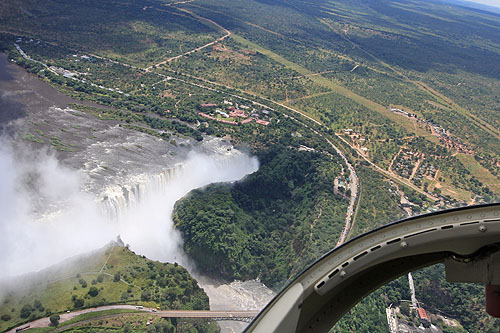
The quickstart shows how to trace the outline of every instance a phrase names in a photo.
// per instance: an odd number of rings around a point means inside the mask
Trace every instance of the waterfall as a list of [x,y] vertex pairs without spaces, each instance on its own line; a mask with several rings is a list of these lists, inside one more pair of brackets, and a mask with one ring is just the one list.
[[159,173],[151,175],[145,174],[141,174],[131,177],[128,184],[110,186],[105,189],[101,200],[103,213],[110,221],[116,221],[125,215],[128,209],[136,207],[146,196],[155,193],[165,193],[168,183],[182,172],[183,164],[178,163],[172,168],[164,169]]
[[216,182],[233,182],[242,178],[258,169],[258,160],[234,149],[230,151],[209,155],[193,152],[181,163],[172,168],[146,174],[138,174],[130,176],[118,185],[105,187],[101,192],[100,199],[103,216],[107,216],[108,225],[113,226],[124,242],[128,244],[133,251],[154,260],[171,262],[175,261],[185,266],[190,264],[185,260],[182,248],[182,238],[180,234],[174,227],[172,219],[173,210],[176,202],[194,189],[200,188]]

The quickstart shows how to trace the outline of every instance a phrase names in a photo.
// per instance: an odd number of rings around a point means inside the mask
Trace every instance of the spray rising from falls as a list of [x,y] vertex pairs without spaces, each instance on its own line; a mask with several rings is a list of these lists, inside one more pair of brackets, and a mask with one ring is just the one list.
[[1,266],[0,279],[42,269],[69,257],[101,247],[119,235],[135,252],[156,260],[188,263],[182,256],[180,235],[173,227],[171,216],[175,202],[192,190],[216,182],[235,181],[258,169],[258,160],[234,150],[229,154],[208,156],[193,153],[181,164],[154,175],[143,174],[132,176],[126,184],[107,188],[97,201],[95,194],[82,192],[83,175],[60,165],[54,157],[43,153],[28,153],[29,157],[20,157],[5,145],[0,145],[0,236]]
[[42,152],[14,151],[9,144],[0,140],[0,268],[0,279],[42,269],[58,262],[70,256],[85,252],[102,246],[115,237],[116,229],[102,217],[92,195],[80,191],[81,174],[61,166],[55,158]]
[[188,267],[189,263],[183,254],[181,237],[178,231],[173,228],[172,213],[175,203],[193,189],[202,187],[215,182],[225,182],[236,181],[258,169],[258,160],[233,150],[230,155],[220,156],[209,156],[191,153],[185,162],[156,175],[140,175],[131,179],[131,183],[120,188],[114,187],[106,189],[103,202],[107,211],[107,215],[117,220],[121,238],[126,243],[136,252],[154,260],[173,262],[176,261]]
[[182,168],[183,164],[177,164],[175,167],[163,170],[159,173],[150,175],[148,174],[142,174],[131,177],[128,184],[124,185],[115,185],[107,187],[104,192],[104,196],[102,200],[103,208],[103,213],[111,220],[121,221],[130,209],[134,209],[149,196],[154,194],[165,193],[168,189],[168,185],[172,178],[177,176]]

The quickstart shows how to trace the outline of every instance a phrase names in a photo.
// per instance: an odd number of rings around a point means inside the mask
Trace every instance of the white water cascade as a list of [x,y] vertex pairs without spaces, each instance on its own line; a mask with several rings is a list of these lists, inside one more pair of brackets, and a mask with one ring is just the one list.
[[254,157],[250,157],[236,150],[221,154],[206,155],[191,153],[183,163],[153,175],[140,174],[130,177],[126,183],[105,188],[101,195],[104,213],[109,219],[111,223],[117,226],[117,232],[125,243],[129,244],[132,250],[151,259],[172,262],[177,262],[188,268],[192,265],[182,252],[182,240],[178,231],[173,227],[172,214],[175,203],[192,190],[217,182],[233,182],[258,169],[258,160]]
[[166,169],[156,174],[150,175],[146,174],[142,174],[131,177],[129,184],[123,185],[116,185],[110,186],[105,189],[103,199],[102,197],[103,212],[108,219],[113,220],[118,220],[126,214],[128,208],[135,208],[148,194],[155,193],[162,193],[166,191],[169,181],[178,174],[182,168],[182,164],[178,163],[175,167]]
[[[140,255],[146,255],[149,259],[179,263],[186,267],[197,280],[210,298],[210,309],[215,310],[254,310],[261,309],[275,294],[260,282],[255,280],[243,282],[237,281],[227,284],[214,281],[197,273],[190,260],[186,256],[182,249],[182,240],[179,232],[175,229],[171,218],[175,202],[183,197],[191,190],[216,182],[230,182],[238,180],[248,174],[257,170],[258,166],[258,161],[239,152],[234,151],[209,156],[199,155],[192,155],[183,163],[154,175],[141,174],[130,178],[126,185],[116,186],[111,186],[105,189],[102,200],[107,216],[119,225],[120,235],[123,241],[129,244],[131,249]],[[223,332],[241,332],[246,324],[234,322],[220,323]]]

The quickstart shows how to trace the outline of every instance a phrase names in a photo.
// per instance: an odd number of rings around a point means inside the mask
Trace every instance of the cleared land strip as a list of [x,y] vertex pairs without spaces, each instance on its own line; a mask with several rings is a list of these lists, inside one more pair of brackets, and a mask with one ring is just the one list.
[[419,136],[427,136],[428,134],[425,130],[416,128],[404,118],[397,115],[392,112],[386,107],[368,99],[342,86],[337,84],[330,80],[320,75],[316,75],[312,76],[312,74],[317,74],[298,64],[294,63],[275,53],[238,35],[232,34],[231,38],[253,50],[258,52],[305,76],[307,76],[311,81],[329,89],[334,92],[348,98],[361,105],[384,116],[412,133],[414,133]]
[[469,120],[495,138],[500,140],[500,131],[490,124],[474,115],[470,112],[456,103],[455,101],[432,88],[422,81],[411,80],[408,76],[382,60],[356,43],[351,40],[348,35],[340,32],[324,19],[319,19],[320,22],[327,26],[333,31],[353,46],[366,54],[372,58],[377,62],[405,80],[413,84],[423,91],[428,93],[433,96],[444,105],[448,104],[452,106],[454,110]]
[[[337,70],[327,70],[329,71],[325,71],[309,74],[300,75],[296,76],[285,77],[282,79],[289,79],[300,78],[314,76],[318,76],[324,74],[332,73],[336,73],[340,71]],[[355,68],[359,66],[360,65],[356,65]]]

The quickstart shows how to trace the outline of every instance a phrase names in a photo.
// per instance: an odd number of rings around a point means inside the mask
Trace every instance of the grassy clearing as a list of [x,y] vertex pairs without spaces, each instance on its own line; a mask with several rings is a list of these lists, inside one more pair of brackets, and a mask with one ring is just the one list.
[[[137,255],[124,247],[114,246],[101,249],[89,255],[69,260],[63,263],[26,277],[21,277],[14,286],[13,282],[0,286],[0,290],[10,290],[0,300],[0,331],[56,313],[111,304],[140,304],[144,306],[179,309],[199,309],[208,307],[208,298],[192,279],[184,268],[175,264],[159,263]],[[148,293],[146,298],[142,293]]]
[[442,194],[452,197],[465,202],[470,202],[473,194],[470,192],[453,186],[452,181],[448,177],[442,176],[443,181],[441,182],[434,180],[431,181],[427,180],[429,190],[434,191],[435,187],[436,188],[440,189]]
[[[6,289],[11,291],[3,299],[0,308],[0,315],[9,314],[13,319],[0,322],[0,329],[15,325],[51,314],[75,309],[75,305],[72,299],[73,295],[84,300],[84,306],[91,305],[100,305],[110,301],[120,301],[120,292],[127,291],[127,285],[113,282],[113,278],[107,275],[102,275],[102,282],[97,282],[100,275],[99,271],[103,265],[111,249],[96,252],[90,260],[78,259],[68,265],[65,264],[48,269],[28,278],[21,282],[21,287],[7,286]],[[33,309],[28,316],[21,317],[21,309],[28,304]],[[95,297],[89,297],[88,292],[91,286],[98,288],[99,294]],[[42,304],[42,308],[35,308],[34,303],[35,299]],[[86,285],[84,288],[80,280],[84,280]],[[92,284],[95,279],[96,284]]]
[[457,157],[470,172],[480,181],[485,185],[487,185],[493,193],[500,195],[500,180],[496,177],[487,169],[482,166],[475,160],[473,156],[464,154],[458,154]]

